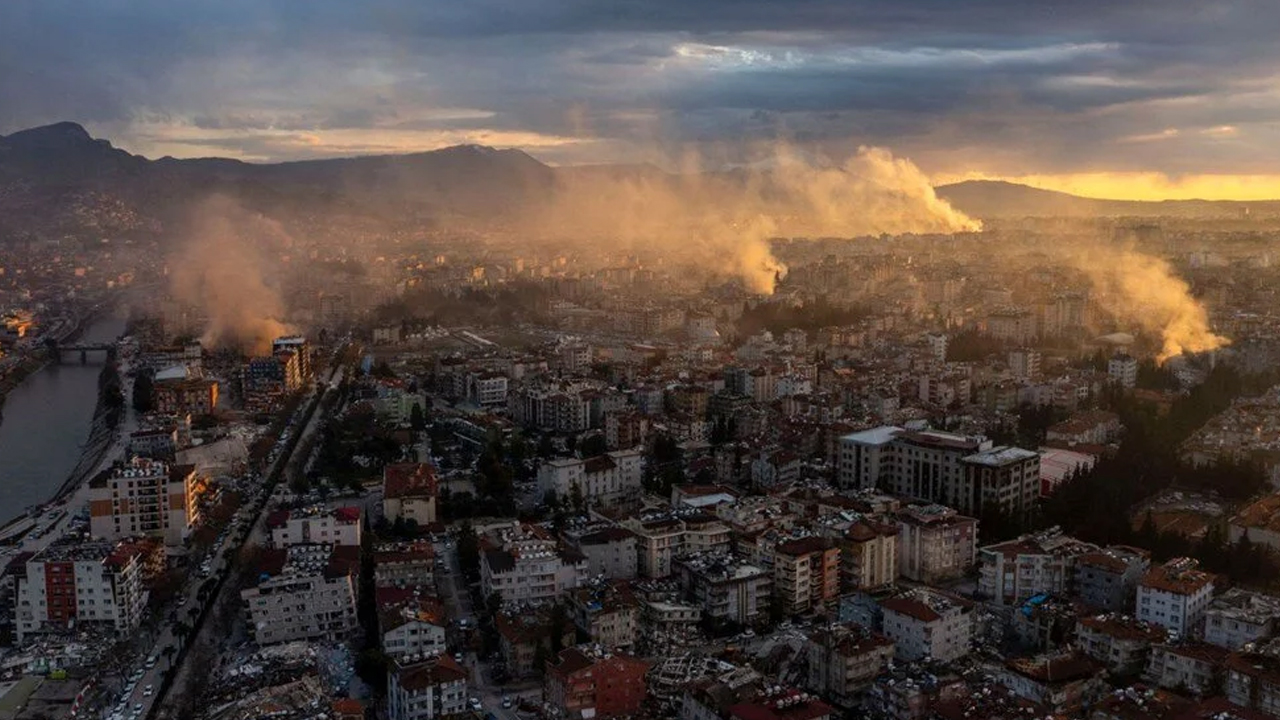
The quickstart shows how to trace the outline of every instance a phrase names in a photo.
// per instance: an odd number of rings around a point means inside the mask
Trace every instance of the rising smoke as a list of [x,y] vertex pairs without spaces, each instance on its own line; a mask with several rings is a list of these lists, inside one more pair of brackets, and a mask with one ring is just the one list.
[[936,196],[925,175],[908,160],[894,157],[887,149],[864,147],[842,162],[808,158],[784,143],[766,147],[761,160],[743,168],[708,172],[698,157],[684,158],[680,173],[620,173],[600,171],[570,174],[559,201],[546,209],[537,226],[544,233],[608,243],[611,248],[642,248],[660,253],[667,260],[719,274],[739,277],[750,291],[769,295],[786,268],[770,251],[769,239],[778,236],[827,236],[848,237],[873,234],[942,233],[979,230],[981,225]]
[[1182,354],[1204,352],[1224,347],[1230,341],[1210,330],[1207,309],[1191,294],[1189,285],[1179,277],[1166,261],[1130,247],[1118,247],[1100,244],[1079,246],[1060,243],[1054,252],[1067,263],[1083,271],[1094,285],[1096,299],[1103,308],[1118,317],[1137,323],[1144,331],[1162,337],[1162,349],[1157,358],[1159,364]]
[[216,195],[202,203],[194,210],[186,239],[171,266],[171,290],[175,299],[200,309],[208,321],[201,340],[206,347],[233,348],[245,353],[268,354],[273,339],[291,331],[280,319],[285,313],[279,290],[266,274],[265,249],[290,244],[290,239],[277,222],[246,210],[233,200]]

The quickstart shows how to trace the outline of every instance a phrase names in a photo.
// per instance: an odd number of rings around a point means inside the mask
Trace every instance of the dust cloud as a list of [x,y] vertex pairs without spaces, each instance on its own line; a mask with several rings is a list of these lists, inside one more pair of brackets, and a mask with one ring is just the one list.
[[264,271],[271,264],[266,261],[264,249],[273,245],[287,245],[292,242],[278,222],[248,211],[233,200],[222,196],[214,196],[201,203],[194,211],[186,238],[172,263],[171,291],[175,299],[200,309],[208,321],[201,340],[206,347],[233,348],[247,354],[269,354],[272,339],[290,333],[292,329],[280,319],[284,316],[284,306],[278,289]]

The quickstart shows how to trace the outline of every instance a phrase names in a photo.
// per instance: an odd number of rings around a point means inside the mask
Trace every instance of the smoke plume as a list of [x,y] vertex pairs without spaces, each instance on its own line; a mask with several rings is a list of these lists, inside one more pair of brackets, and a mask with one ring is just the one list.
[[769,238],[779,236],[853,236],[874,234],[943,233],[978,230],[981,225],[936,196],[925,175],[908,160],[894,157],[887,149],[864,147],[842,162],[809,158],[783,143],[765,147],[762,159],[746,167],[708,172],[699,157],[684,158],[681,173],[633,173],[586,167],[570,174],[559,200],[534,225],[542,234],[606,244],[612,250],[643,250],[662,254],[663,260],[738,278],[753,292],[769,294],[786,268],[770,251]]
[[215,196],[201,204],[194,212],[186,241],[171,264],[171,290],[176,299],[201,309],[208,322],[201,341],[207,347],[229,347],[251,354],[269,354],[272,339],[290,333],[290,327],[283,322],[284,308],[278,289],[267,279],[264,247],[289,243],[290,239],[277,222],[247,211],[230,198]]
[[1191,293],[1188,284],[1178,276],[1165,260],[1128,247],[1121,248],[1097,246],[1076,249],[1066,252],[1069,262],[1087,274],[1095,287],[1097,300],[1109,312],[1137,323],[1145,331],[1162,337],[1162,349],[1156,360],[1160,363],[1182,354],[1209,351],[1226,346],[1230,340],[1211,332],[1207,310]]

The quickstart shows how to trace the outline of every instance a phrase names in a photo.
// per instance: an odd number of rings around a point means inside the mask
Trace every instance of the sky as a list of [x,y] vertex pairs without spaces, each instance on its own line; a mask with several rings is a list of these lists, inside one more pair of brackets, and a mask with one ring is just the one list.
[[62,120],[76,121],[122,148],[151,157],[221,156],[266,161],[426,150],[463,143],[521,148],[547,163],[649,162],[673,166],[694,155],[706,166],[749,162],[763,145],[780,140],[823,156],[848,157],[861,146],[883,146],[914,161],[937,183],[974,178],[1007,179],[1096,197],[1280,199],[1280,4],[1269,0],[432,0],[7,0],[0,4],[0,133]]

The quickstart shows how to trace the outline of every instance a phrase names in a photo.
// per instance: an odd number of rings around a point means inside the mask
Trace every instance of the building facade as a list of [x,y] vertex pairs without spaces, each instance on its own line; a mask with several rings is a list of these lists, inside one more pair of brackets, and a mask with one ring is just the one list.
[[92,479],[89,484],[90,533],[95,537],[114,541],[129,537],[146,536],[161,538],[169,546],[180,546],[198,524],[200,517],[198,501],[204,484],[191,465],[173,465],[145,458],[135,458]]

